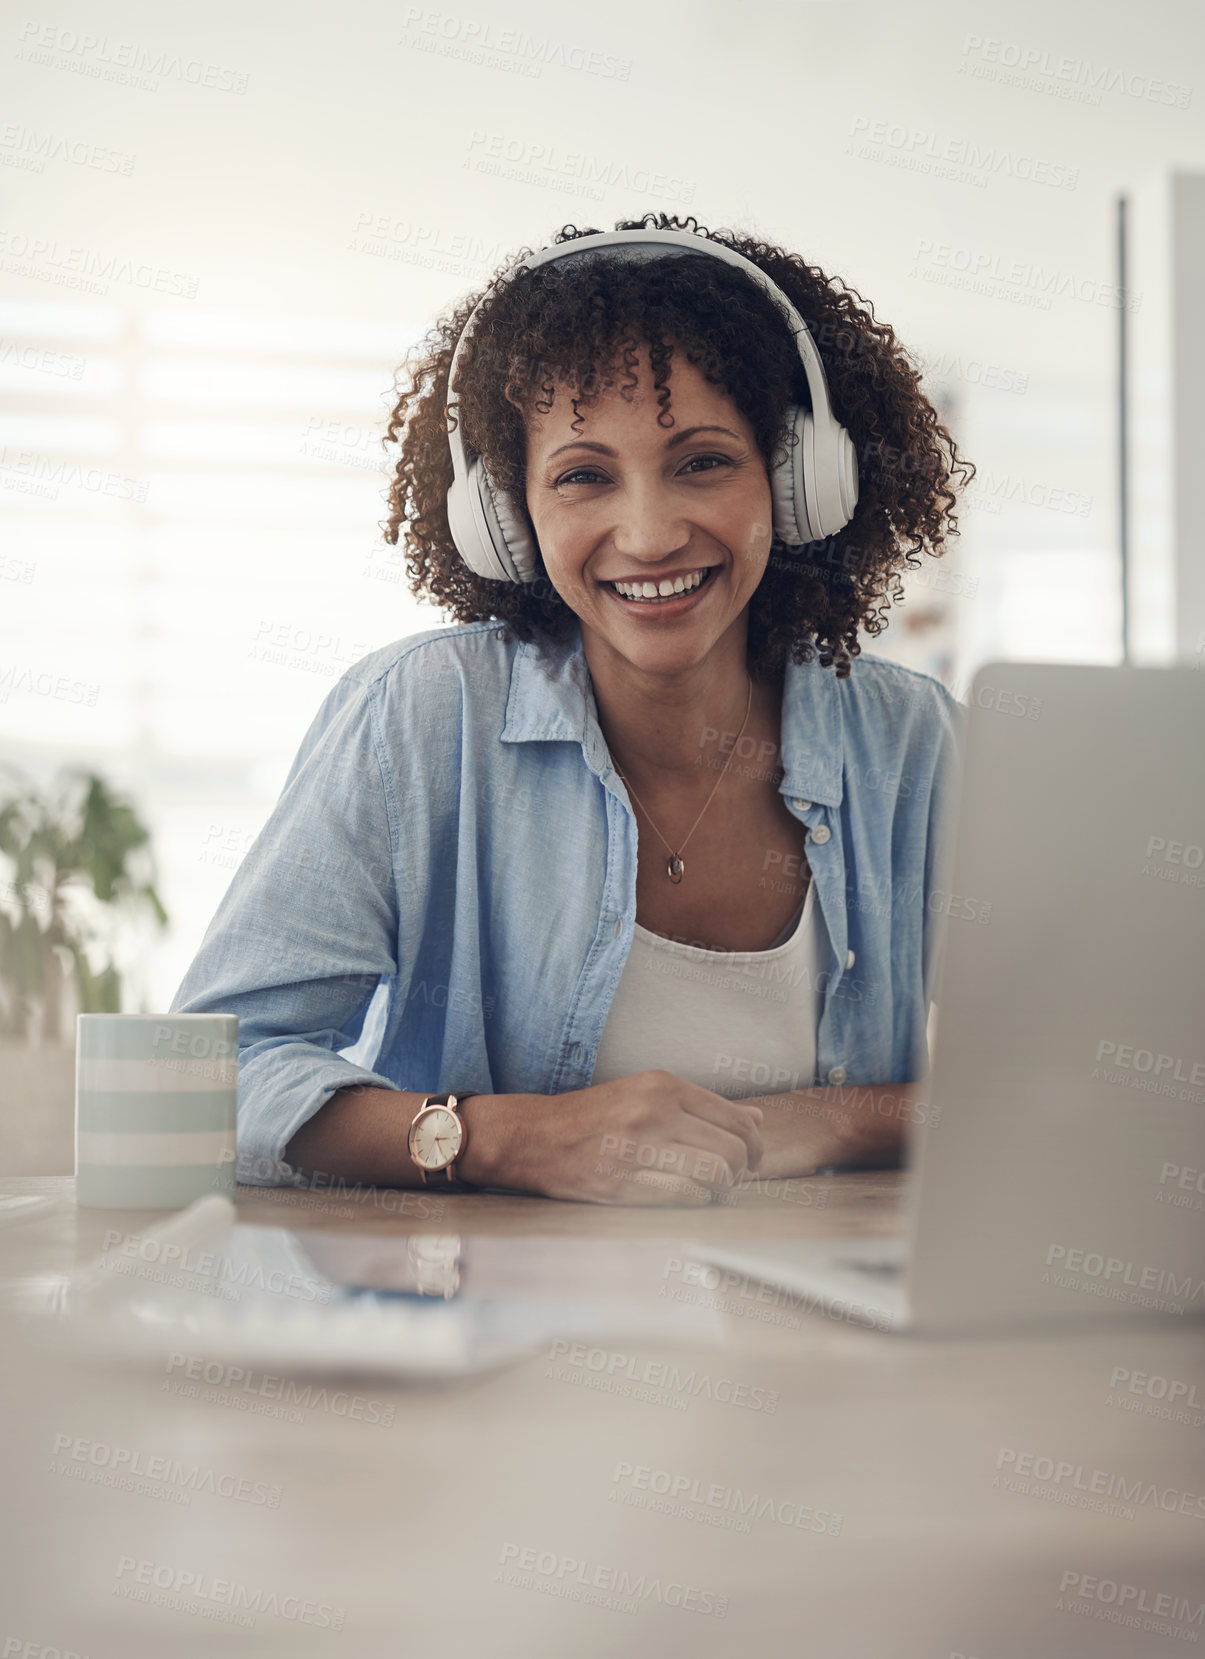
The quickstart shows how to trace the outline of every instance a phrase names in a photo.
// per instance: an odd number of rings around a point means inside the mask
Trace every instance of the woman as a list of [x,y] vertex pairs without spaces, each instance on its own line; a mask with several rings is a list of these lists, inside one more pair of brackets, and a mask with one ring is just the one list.
[[412,587],[458,619],[373,652],[342,676],[306,735],[272,815],[232,881],[171,1011],[232,1011],[240,1018],[240,1178],[252,1181],[484,1186],[596,1202],[704,1204],[739,1181],[896,1160],[925,1069],[959,704],[934,679],[859,653],[858,632],[879,633],[903,568],[956,532],[954,473],[971,476],[890,329],[801,257],[757,241],[649,214],[598,244],[572,228],[438,324],[411,365],[385,440],[398,445],[387,538],[404,533]]

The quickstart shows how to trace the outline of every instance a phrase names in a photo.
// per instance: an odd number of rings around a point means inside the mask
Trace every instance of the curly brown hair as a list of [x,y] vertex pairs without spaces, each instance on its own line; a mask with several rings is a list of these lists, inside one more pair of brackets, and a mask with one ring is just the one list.
[[[508,273],[534,250],[523,248],[504,263],[492,281],[457,371],[456,397],[466,445],[482,455],[491,478],[525,519],[526,410],[550,408],[557,380],[573,388],[575,420],[608,383],[600,371],[621,361],[631,374],[638,344],[646,341],[663,423],[668,410],[670,362],[675,345],[738,405],[752,427],[768,469],[787,437],[786,412],[791,403],[811,404],[798,349],[778,307],[747,274],[719,260],[615,257],[550,262],[512,278]],[[752,676],[766,680],[782,668],[788,649],[798,665],[818,659],[843,679],[859,651],[858,632],[881,634],[891,605],[904,597],[899,570],[919,567],[922,552],[938,557],[957,530],[955,473],[964,485],[975,474],[921,389],[919,372],[889,326],[878,321],[856,291],[781,247],[725,230],[710,232],[690,218],[648,213],[642,219],[617,221],[615,229],[684,229],[744,254],[787,294],[809,327],[824,365],[835,418],[849,430],[859,461],[859,498],[852,521],[834,537],[792,550],[775,534],[765,572],[748,606],[748,663]],[[398,395],[382,444],[399,444],[384,535],[395,546],[403,527],[410,592],[436,601],[462,623],[497,619],[519,640],[564,642],[578,622],[537,557],[537,580],[523,584],[482,578],[465,566],[452,541],[445,502],[453,476],[445,411],[452,353],[482,294],[469,295],[438,320],[394,376]],[[553,239],[559,246],[595,232],[567,225]]]

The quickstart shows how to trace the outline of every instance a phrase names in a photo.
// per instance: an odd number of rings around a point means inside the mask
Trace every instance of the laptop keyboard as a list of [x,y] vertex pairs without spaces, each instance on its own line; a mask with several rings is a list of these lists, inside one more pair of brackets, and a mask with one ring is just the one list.
[[862,1273],[884,1277],[898,1277],[902,1271],[902,1263],[895,1260],[863,1261],[859,1260],[841,1260],[838,1265],[845,1267],[851,1267]]

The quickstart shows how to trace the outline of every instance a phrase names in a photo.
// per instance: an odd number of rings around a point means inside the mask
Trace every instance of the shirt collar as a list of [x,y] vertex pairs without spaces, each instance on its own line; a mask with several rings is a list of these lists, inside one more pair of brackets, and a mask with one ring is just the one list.
[[[505,722],[500,736],[503,742],[546,741],[575,741],[581,745],[588,765],[601,778],[609,763],[578,623],[568,641],[558,644],[518,643],[513,656]],[[833,669],[822,669],[816,660],[799,666],[788,657],[785,673],[782,731],[783,778],[778,788],[781,794],[831,807],[840,806],[843,796],[844,754],[841,688]]]

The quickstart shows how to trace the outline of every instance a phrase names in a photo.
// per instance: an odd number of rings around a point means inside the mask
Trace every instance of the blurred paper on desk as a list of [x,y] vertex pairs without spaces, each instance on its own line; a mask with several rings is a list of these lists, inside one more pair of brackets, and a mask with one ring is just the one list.
[[354,1235],[236,1223],[214,1251],[169,1273],[130,1275],[126,1295],[79,1296],[62,1334],[82,1353],[159,1359],[176,1349],[226,1365],[251,1365],[326,1374],[371,1374],[419,1378],[473,1375],[537,1351],[554,1339],[677,1338],[692,1343],[722,1341],[722,1319],[712,1308],[668,1301],[658,1294],[675,1241],[429,1235]]

